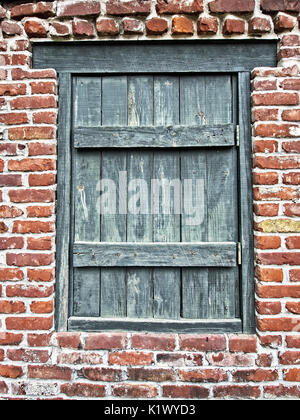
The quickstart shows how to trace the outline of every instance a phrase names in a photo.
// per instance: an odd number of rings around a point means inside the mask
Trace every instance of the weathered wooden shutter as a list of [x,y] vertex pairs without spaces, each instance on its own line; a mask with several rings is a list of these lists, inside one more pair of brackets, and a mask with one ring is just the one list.
[[[109,76],[77,76],[73,78],[72,161],[73,207],[72,252],[72,325],[76,325],[77,318],[88,318],[92,329],[93,321],[107,323],[107,319],[131,322],[137,320],[154,321],[153,328],[175,321],[195,323],[200,320],[222,320],[225,324],[239,328],[239,273],[237,257],[238,241],[238,176],[236,131],[237,115],[236,78],[231,75],[201,75],[183,76],[130,74]],[[195,188],[197,178],[203,181],[204,197],[201,224],[191,225],[187,222],[188,214],[174,214],[175,202],[171,203],[170,214],[150,214],[130,214],[117,214],[99,214],[99,179],[110,179],[118,186],[120,173],[127,173],[127,183],[135,179],[144,179],[149,187],[152,179],[181,180],[191,179]],[[123,199],[130,203],[130,197],[123,185]],[[152,200],[150,187],[148,204]],[[175,198],[171,191],[171,202]]]
[[[258,43],[228,42],[224,43],[190,42],[107,42],[90,44],[35,44],[33,58],[34,68],[55,67],[59,74],[58,183],[57,193],[56,324],[57,330],[135,330],[193,332],[252,332],[254,327],[253,258],[251,176],[250,73],[255,66],[274,66],[276,62],[276,43],[265,41]],[[151,179],[201,180],[203,184],[202,223],[194,226],[187,223],[189,215],[173,212],[179,200],[172,196],[170,213],[162,211],[162,207],[154,214],[133,214],[129,210],[131,196],[125,193],[131,179],[144,180],[149,187]],[[99,214],[100,179],[111,179],[118,188],[120,172],[128,177],[121,177],[120,190],[124,208],[115,214]],[[183,192],[182,203],[192,194]],[[148,203],[154,201],[148,189]]]

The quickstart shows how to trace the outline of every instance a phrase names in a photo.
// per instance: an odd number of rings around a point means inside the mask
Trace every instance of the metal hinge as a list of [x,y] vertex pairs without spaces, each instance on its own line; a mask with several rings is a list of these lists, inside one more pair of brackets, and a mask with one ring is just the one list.
[[236,127],[236,144],[238,148],[240,145],[240,127],[238,124]]
[[237,247],[238,257],[238,262],[237,260],[238,265],[242,265],[242,247],[241,243],[238,243],[238,249]]

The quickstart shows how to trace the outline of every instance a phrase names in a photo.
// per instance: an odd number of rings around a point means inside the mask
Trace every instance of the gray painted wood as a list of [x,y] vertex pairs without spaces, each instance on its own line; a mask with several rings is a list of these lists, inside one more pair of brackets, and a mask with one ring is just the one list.
[[57,190],[57,213],[56,226],[57,232],[60,232],[56,239],[57,250],[56,259],[56,276],[57,282],[56,289],[55,326],[57,331],[62,331],[66,328],[69,312],[68,306],[69,298],[69,281],[70,263],[69,259],[70,251],[70,241],[71,219],[70,209],[71,207],[71,167],[70,144],[71,122],[71,78],[69,74],[62,74],[59,79],[60,86],[59,107],[58,134],[59,141],[58,146]]
[[[128,127],[110,127],[92,128],[86,129],[82,128],[76,129],[74,135],[76,148],[115,148],[120,149],[127,148],[176,148],[189,147],[193,148],[206,147],[223,147],[235,145],[235,128],[232,123],[227,125],[211,126],[186,126],[165,126],[157,127],[150,126]],[[137,114],[133,116],[137,119]],[[152,117],[152,111],[149,115]]]
[[240,214],[240,230],[242,250],[241,283],[241,298],[242,302],[241,309],[242,313],[243,329],[245,333],[255,333],[254,290],[254,250],[253,227],[253,217],[252,176],[252,157],[251,134],[251,118],[250,113],[251,107],[250,100],[251,96],[250,87],[250,73],[240,73],[238,79],[239,103],[240,146],[239,149],[239,157],[240,177],[239,182],[240,204],[239,208]]
[[232,267],[236,266],[236,253],[237,255],[236,243],[231,242],[217,243],[210,242],[202,243],[136,243],[103,243],[82,242],[78,243],[74,243],[73,251],[74,267],[90,267],[95,266],[114,267],[200,267],[202,266],[207,267]]
[[[73,149],[73,169],[72,173],[73,187],[73,233],[74,241],[89,241],[100,242],[100,216],[97,210],[98,204],[98,199],[97,188],[100,177],[101,167],[101,156],[100,151],[80,150]],[[73,127],[83,126],[87,127],[92,126],[100,126],[101,120],[101,79],[93,77],[75,77],[73,80]],[[76,316],[99,316],[100,298],[100,268],[78,269],[74,268],[73,275],[73,314]]]
[[[181,270],[174,268],[157,268],[153,270],[153,282],[154,318],[161,319],[179,319],[181,315]],[[181,238],[180,229],[181,218],[180,214],[181,206],[181,200],[180,191],[176,196],[176,183],[175,187],[165,188],[171,194],[165,198],[163,195],[163,189],[158,189],[157,198],[159,202],[158,213],[153,215],[153,242],[180,242]],[[161,125],[165,126],[170,125],[174,126],[179,123],[179,77],[167,76],[156,76],[154,79],[154,126]],[[180,161],[179,152],[160,151],[154,153],[153,170],[153,178],[165,183],[180,179]],[[164,201],[169,204],[169,209],[165,208]],[[154,206],[156,198],[155,193],[152,202]]]
[[[127,124],[127,76],[109,76],[102,79],[102,126],[123,125]],[[101,273],[101,317],[123,317],[127,315],[126,294],[126,270],[115,268],[102,268]],[[101,219],[101,241],[106,242],[121,242],[126,241],[126,214],[102,214]],[[125,154],[108,151],[103,151],[102,156],[102,179],[109,179],[113,180],[116,186],[119,186],[119,172],[126,171],[127,165],[127,159]],[[117,187],[117,194],[119,196],[119,191]]]
[[58,72],[135,73],[182,73],[251,71],[254,67],[267,66],[277,66],[277,41],[258,40],[260,42],[243,40],[210,41],[163,41],[159,41],[120,41],[110,41],[86,43],[66,42],[53,43],[41,42],[34,43],[33,50],[33,68],[55,68]]
[[[133,318],[152,318],[153,314],[153,293],[152,268],[132,268],[127,270],[127,316]],[[143,124],[153,125],[153,76],[134,76],[128,78],[128,126],[137,128]],[[144,191],[136,184],[128,197],[128,210],[132,200],[136,208],[141,207],[137,214],[128,213],[127,218],[127,241],[132,242],[152,242],[152,217],[149,208],[145,208],[143,203],[151,203],[151,192],[148,188]],[[128,183],[136,179],[145,181],[147,186],[152,176],[153,156],[152,152],[136,150],[128,153],[127,157]]]
[[185,321],[163,320],[165,321],[146,320],[112,319],[90,318],[78,318],[70,317],[68,324],[69,330],[74,331],[122,331],[120,332],[129,331],[142,332],[146,331],[157,332],[191,333],[200,334],[208,331],[211,333],[221,333],[225,331],[228,333],[242,333],[242,327],[241,320],[237,319],[219,320],[209,320]]

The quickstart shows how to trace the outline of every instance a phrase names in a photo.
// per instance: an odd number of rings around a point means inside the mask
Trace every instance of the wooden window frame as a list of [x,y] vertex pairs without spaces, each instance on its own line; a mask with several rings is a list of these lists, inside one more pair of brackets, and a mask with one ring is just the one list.
[[[104,41],[106,42],[78,43],[35,43],[33,50],[33,68],[56,68],[59,78],[58,160],[56,246],[56,294],[55,323],[57,331],[76,330],[82,331],[105,330],[184,332],[203,333],[236,332],[251,333],[255,331],[253,210],[252,183],[251,103],[250,76],[252,68],[264,66],[276,67],[276,59],[277,43],[272,41],[222,41],[218,42],[206,41]],[[238,155],[239,165],[239,226],[241,250],[240,289],[240,308],[241,320],[208,320],[182,321],[146,321],[118,319],[114,320],[81,318],[74,323],[69,316],[69,264],[71,217],[71,141],[72,75],[100,73],[181,73],[188,74],[199,73],[229,73],[237,76],[239,143]]]

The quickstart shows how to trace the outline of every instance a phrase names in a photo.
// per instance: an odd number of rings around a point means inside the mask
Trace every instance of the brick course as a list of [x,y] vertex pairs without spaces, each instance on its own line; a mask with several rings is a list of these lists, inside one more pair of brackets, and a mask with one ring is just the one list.
[[[300,148],[300,46],[299,21],[300,4],[298,0],[144,0],[68,0],[62,1],[28,2],[0,6],[1,37],[0,42],[0,218],[0,399],[77,399],[114,398],[251,399],[300,398],[300,250],[299,158]],[[252,336],[219,334],[87,333],[54,333],[54,310],[56,141],[58,90],[57,74],[53,69],[31,70],[31,43],[40,40],[54,40],[153,39],[244,39],[256,37],[257,41],[271,37],[279,40],[278,67],[253,69],[252,77],[253,169],[256,261],[255,280],[257,334]]]

